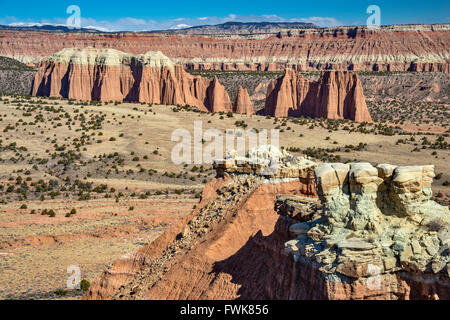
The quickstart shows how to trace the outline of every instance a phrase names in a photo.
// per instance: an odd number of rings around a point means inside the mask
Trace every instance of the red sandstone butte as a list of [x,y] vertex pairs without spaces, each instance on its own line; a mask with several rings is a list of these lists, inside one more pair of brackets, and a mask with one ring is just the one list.
[[254,112],[253,103],[251,102],[249,94],[247,90],[241,86],[240,86],[238,90],[238,91],[234,105],[233,111],[236,113],[241,114],[252,115],[256,112]]
[[264,114],[278,117],[299,116],[303,116],[315,118],[338,119],[349,119],[358,122],[373,122],[367,107],[361,82],[355,73],[347,71],[323,71],[318,82],[311,82],[299,73],[293,70],[287,70],[284,76],[272,82],[268,88]]
[[170,105],[192,105],[203,111],[232,111],[232,106],[228,94],[216,78],[212,81],[198,76],[193,76],[184,71],[183,67],[175,64],[160,52],[149,52],[143,55],[130,55],[113,49],[66,49],[42,61],[35,77],[32,92],[33,96],[42,96],[57,97],[87,101],[122,101],[139,102]]

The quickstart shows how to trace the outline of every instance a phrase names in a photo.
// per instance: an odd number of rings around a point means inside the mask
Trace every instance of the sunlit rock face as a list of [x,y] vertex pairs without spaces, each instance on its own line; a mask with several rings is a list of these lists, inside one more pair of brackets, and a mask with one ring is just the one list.
[[302,74],[293,70],[287,70],[284,76],[272,82],[268,88],[264,114],[277,117],[302,116],[315,118],[336,119],[349,119],[358,122],[373,122],[367,107],[362,85],[356,73],[345,71],[329,71],[323,72],[318,82],[312,82],[302,76]]
[[123,101],[171,105],[188,105],[196,107],[202,111],[221,112],[231,112],[233,108],[228,94],[223,86],[215,79],[211,81],[205,78],[193,76],[184,71],[182,67],[175,64],[160,52],[148,52],[142,55],[132,55],[111,49],[65,49],[42,61],[38,72],[35,77],[32,94],[38,96],[58,97],[86,101]]

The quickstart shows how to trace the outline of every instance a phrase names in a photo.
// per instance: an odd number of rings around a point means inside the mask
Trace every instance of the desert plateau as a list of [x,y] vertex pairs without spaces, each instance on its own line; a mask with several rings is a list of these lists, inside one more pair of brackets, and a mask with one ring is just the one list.
[[[117,20],[117,30],[105,20],[92,25],[70,25],[80,8],[71,6],[75,16],[66,24],[10,22],[0,16],[0,300],[150,300],[187,301],[224,300],[230,301],[325,300],[450,300],[450,23],[431,14],[437,10],[429,3],[420,23],[406,24],[407,19],[388,17],[388,24],[372,25],[365,10],[341,21],[364,21],[347,24],[331,18],[290,19],[263,15],[194,18],[176,20]],[[88,4],[81,14],[93,14]],[[121,12],[108,8],[111,17]]]

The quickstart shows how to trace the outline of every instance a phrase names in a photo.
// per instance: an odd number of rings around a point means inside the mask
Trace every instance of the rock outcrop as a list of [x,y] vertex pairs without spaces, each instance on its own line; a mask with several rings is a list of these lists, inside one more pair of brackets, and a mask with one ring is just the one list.
[[359,122],[373,122],[367,107],[361,82],[356,73],[345,71],[327,71],[323,72],[318,82],[312,82],[304,77],[300,73],[293,70],[287,70],[284,76],[272,82],[268,88],[264,114],[277,117],[302,116],[316,118],[339,119],[349,119]]
[[[314,269],[321,279],[326,279],[326,299],[450,299],[450,267],[449,263],[450,225],[450,213],[448,208],[439,205],[431,200],[431,185],[434,175],[434,166],[400,167],[384,164],[374,167],[368,163],[352,163],[350,164],[325,164],[318,166],[315,170],[318,193],[323,206],[322,214],[319,219],[293,224],[289,230],[298,237],[286,243],[286,249],[300,266],[306,265]],[[310,282],[309,278],[300,281]]]
[[[309,299],[450,299],[449,249],[450,233],[449,210],[431,201],[431,182],[434,175],[432,166],[412,167],[398,167],[384,164],[374,167],[368,163],[334,164],[318,165],[305,158],[298,159],[273,147],[264,146],[251,151],[247,157],[232,155],[216,164],[217,176],[204,190],[200,204],[184,221],[135,254],[125,256],[110,267],[89,290],[84,299]],[[269,174],[264,172],[275,158],[279,159],[278,170]]]
[[236,100],[233,107],[233,111],[238,114],[241,114],[252,115],[255,113],[253,104],[251,101],[248,91],[241,86],[239,86],[236,98]]
[[228,94],[223,86],[215,79],[211,81],[205,78],[192,76],[184,71],[182,67],[175,64],[160,52],[149,52],[143,55],[135,56],[111,49],[94,49],[66,49],[42,61],[38,72],[35,77],[32,94],[38,96],[60,97],[64,98],[87,101],[95,100],[100,101],[124,101],[171,105],[192,105],[203,111],[226,112],[232,111],[232,106]]
[[303,194],[316,195],[314,179],[314,169],[317,164],[306,158],[298,158],[291,155],[284,150],[280,150],[272,145],[267,146],[263,146],[250,150],[248,156],[244,157],[234,153],[228,155],[225,159],[215,161],[213,166],[220,178],[227,175],[247,175],[261,177],[268,179],[299,179],[304,187],[300,190]]
[[0,30],[0,55],[16,59],[26,63],[39,64],[40,60],[65,48],[78,48],[99,47],[107,49],[115,49],[137,55],[152,51],[160,51],[177,63],[186,68],[199,69],[272,71],[290,68],[300,71],[331,70],[378,71],[431,71],[450,72],[450,54],[449,50],[450,28],[448,24],[435,25],[388,26],[375,30],[364,27],[344,27],[320,29],[287,30],[283,32],[244,36],[236,35],[181,35],[150,33],[69,33],[26,32],[7,30]]
[[[201,202],[195,210],[180,224],[168,231],[155,241],[135,254],[126,256],[112,265],[91,288],[84,298],[89,299],[267,299],[287,299],[289,295],[288,280],[279,275],[289,274],[292,267],[292,259],[283,252],[283,243],[288,240],[287,232],[277,233],[277,224],[286,230],[290,225],[281,221],[274,209],[274,204],[277,194],[303,195],[305,197],[316,197],[313,176],[316,164],[306,159],[297,159],[296,163],[302,164],[302,170],[309,179],[302,182],[298,177],[281,179],[268,176],[246,174],[245,165],[240,166],[226,172],[222,171],[204,190]],[[266,155],[261,163],[269,164],[265,161],[274,157],[269,153],[283,154],[273,148],[263,148],[253,153]],[[285,157],[280,160],[284,166],[292,165],[291,160]],[[244,160],[235,156],[234,161]]]

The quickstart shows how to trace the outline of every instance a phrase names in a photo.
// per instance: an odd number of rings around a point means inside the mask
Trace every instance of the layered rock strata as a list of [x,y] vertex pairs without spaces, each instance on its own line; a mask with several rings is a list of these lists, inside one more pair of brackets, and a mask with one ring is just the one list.
[[[233,152],[224,159],[215,161],[213,166],[219,176],[223,176],[227,174],[239,174],[260,176],[273,179],[280,179],[299,178],[305,181],[308,186],[313,184],[310,182],[314,180],[314,173],[313,169],[317,164],[307,158],[298,158],[289,154],[284,150],[280,150],[273,146],[267,146],[263,146],[250,150],[247,156],[240,155],[235,152]],[[309,191],[315,193],[315,191],[311,190]]]
[[429,71],[450,72],[450,54],[449,50],[450,28],[448,24],[431,25],[384,26],[377,30],[361,27],[345,27],[318,29],[288,30],[278,33],[269,33],[258,35],[213,35],[209,36],[144,33],[69,33],[27,32],[0,30],[0,55],[16,59],[26,63],[39,64],[40,60],[65,48],[84,48],[93,47],[109,49],[113,48],[134,54],[143,54],[149,51],[160,51],[185,68],[199,69],[272,71],[290,68],[300,71],[319,70],[388,71]]
[[272,82],[268,88],[264,114],[277,117],[302,116],[315,118],[338,119],[349,119],[359,122],[373,122],[366,104],[363,87],[356,73],[344,71],[329,71],[323,72],[318,82],[312,82],[304,77],[300,73],[293,70],[287,70],[284,76]]
[[[434,166],[399,167],[383,164],[374,167],[368,163],[354,163],[350,164],[325,164],[318,166],[315,170],[318,193],[323,206],[321,218],[291,225],[290,230],[297,238],[286,243],[286,251],[293,255],[295,261],[301,266],[307,265],[323,281],[322,285],[328,299],[450,299],[450,267],[449,263],[450,225],[450,213],[448,208],[439,205],[432,200],[431,184],[434,176]],[[301,281],[311,281],[300,277]]]
[[87,101],[124,101],[171,105],[192,105],[203,111],[220,112],[231,112],[233,108],[228,94],[223,86],[215,79],[211,81],[205,78],[192,76],[184,71],[182,67],[175,64],[160,52],[149,52],[143,55],[131,55],[112,49],[99,50],[95,49],[66,49],[42,61],[38,72],[35,77],[32,91],[32,95],[64,98]]

